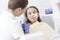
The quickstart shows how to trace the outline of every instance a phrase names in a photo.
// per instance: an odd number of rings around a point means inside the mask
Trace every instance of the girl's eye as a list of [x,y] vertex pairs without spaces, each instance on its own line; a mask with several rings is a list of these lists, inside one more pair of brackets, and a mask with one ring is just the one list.
[[33,14],[37,13],[35,12],[34,10]]
[[28,14],[31,15],[31,13]]

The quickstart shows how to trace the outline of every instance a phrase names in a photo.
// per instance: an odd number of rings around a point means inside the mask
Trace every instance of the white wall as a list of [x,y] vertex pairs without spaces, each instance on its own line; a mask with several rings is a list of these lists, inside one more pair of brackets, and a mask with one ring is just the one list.
[[8,0],[0,0],[0,11],[8,9],[7,8]]

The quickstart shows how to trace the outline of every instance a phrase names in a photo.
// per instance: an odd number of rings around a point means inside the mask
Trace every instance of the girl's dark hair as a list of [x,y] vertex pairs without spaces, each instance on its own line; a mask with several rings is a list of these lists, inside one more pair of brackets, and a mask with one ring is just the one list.
[[[25,16],[27,20],[26,22],[29,23],[31,23],[29,19],[27,17],[27,10],[30,8],[35,8],[37,11],[39,13],[39,11],[35,6],[31,6],[27,8],[25,12]],[[41,22],[40,15],[38,18],[38,22]],[[38,15],[39,15],[39,14],[38,14]]]

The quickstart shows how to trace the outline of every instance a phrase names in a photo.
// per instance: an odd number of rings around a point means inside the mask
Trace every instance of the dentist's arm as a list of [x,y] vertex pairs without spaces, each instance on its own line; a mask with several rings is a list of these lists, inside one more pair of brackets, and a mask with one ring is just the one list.
[[13,39],[18,40],[22,39],[22,35],[24,35],[22,28],[20,24],[21,23],[15,23],[12,27],[12,33]]

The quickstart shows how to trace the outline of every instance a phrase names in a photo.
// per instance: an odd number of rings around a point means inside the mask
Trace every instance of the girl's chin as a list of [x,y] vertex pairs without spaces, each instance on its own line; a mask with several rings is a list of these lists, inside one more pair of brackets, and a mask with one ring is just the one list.
[[35,22],[37,21],[30,21],[34,23]]

